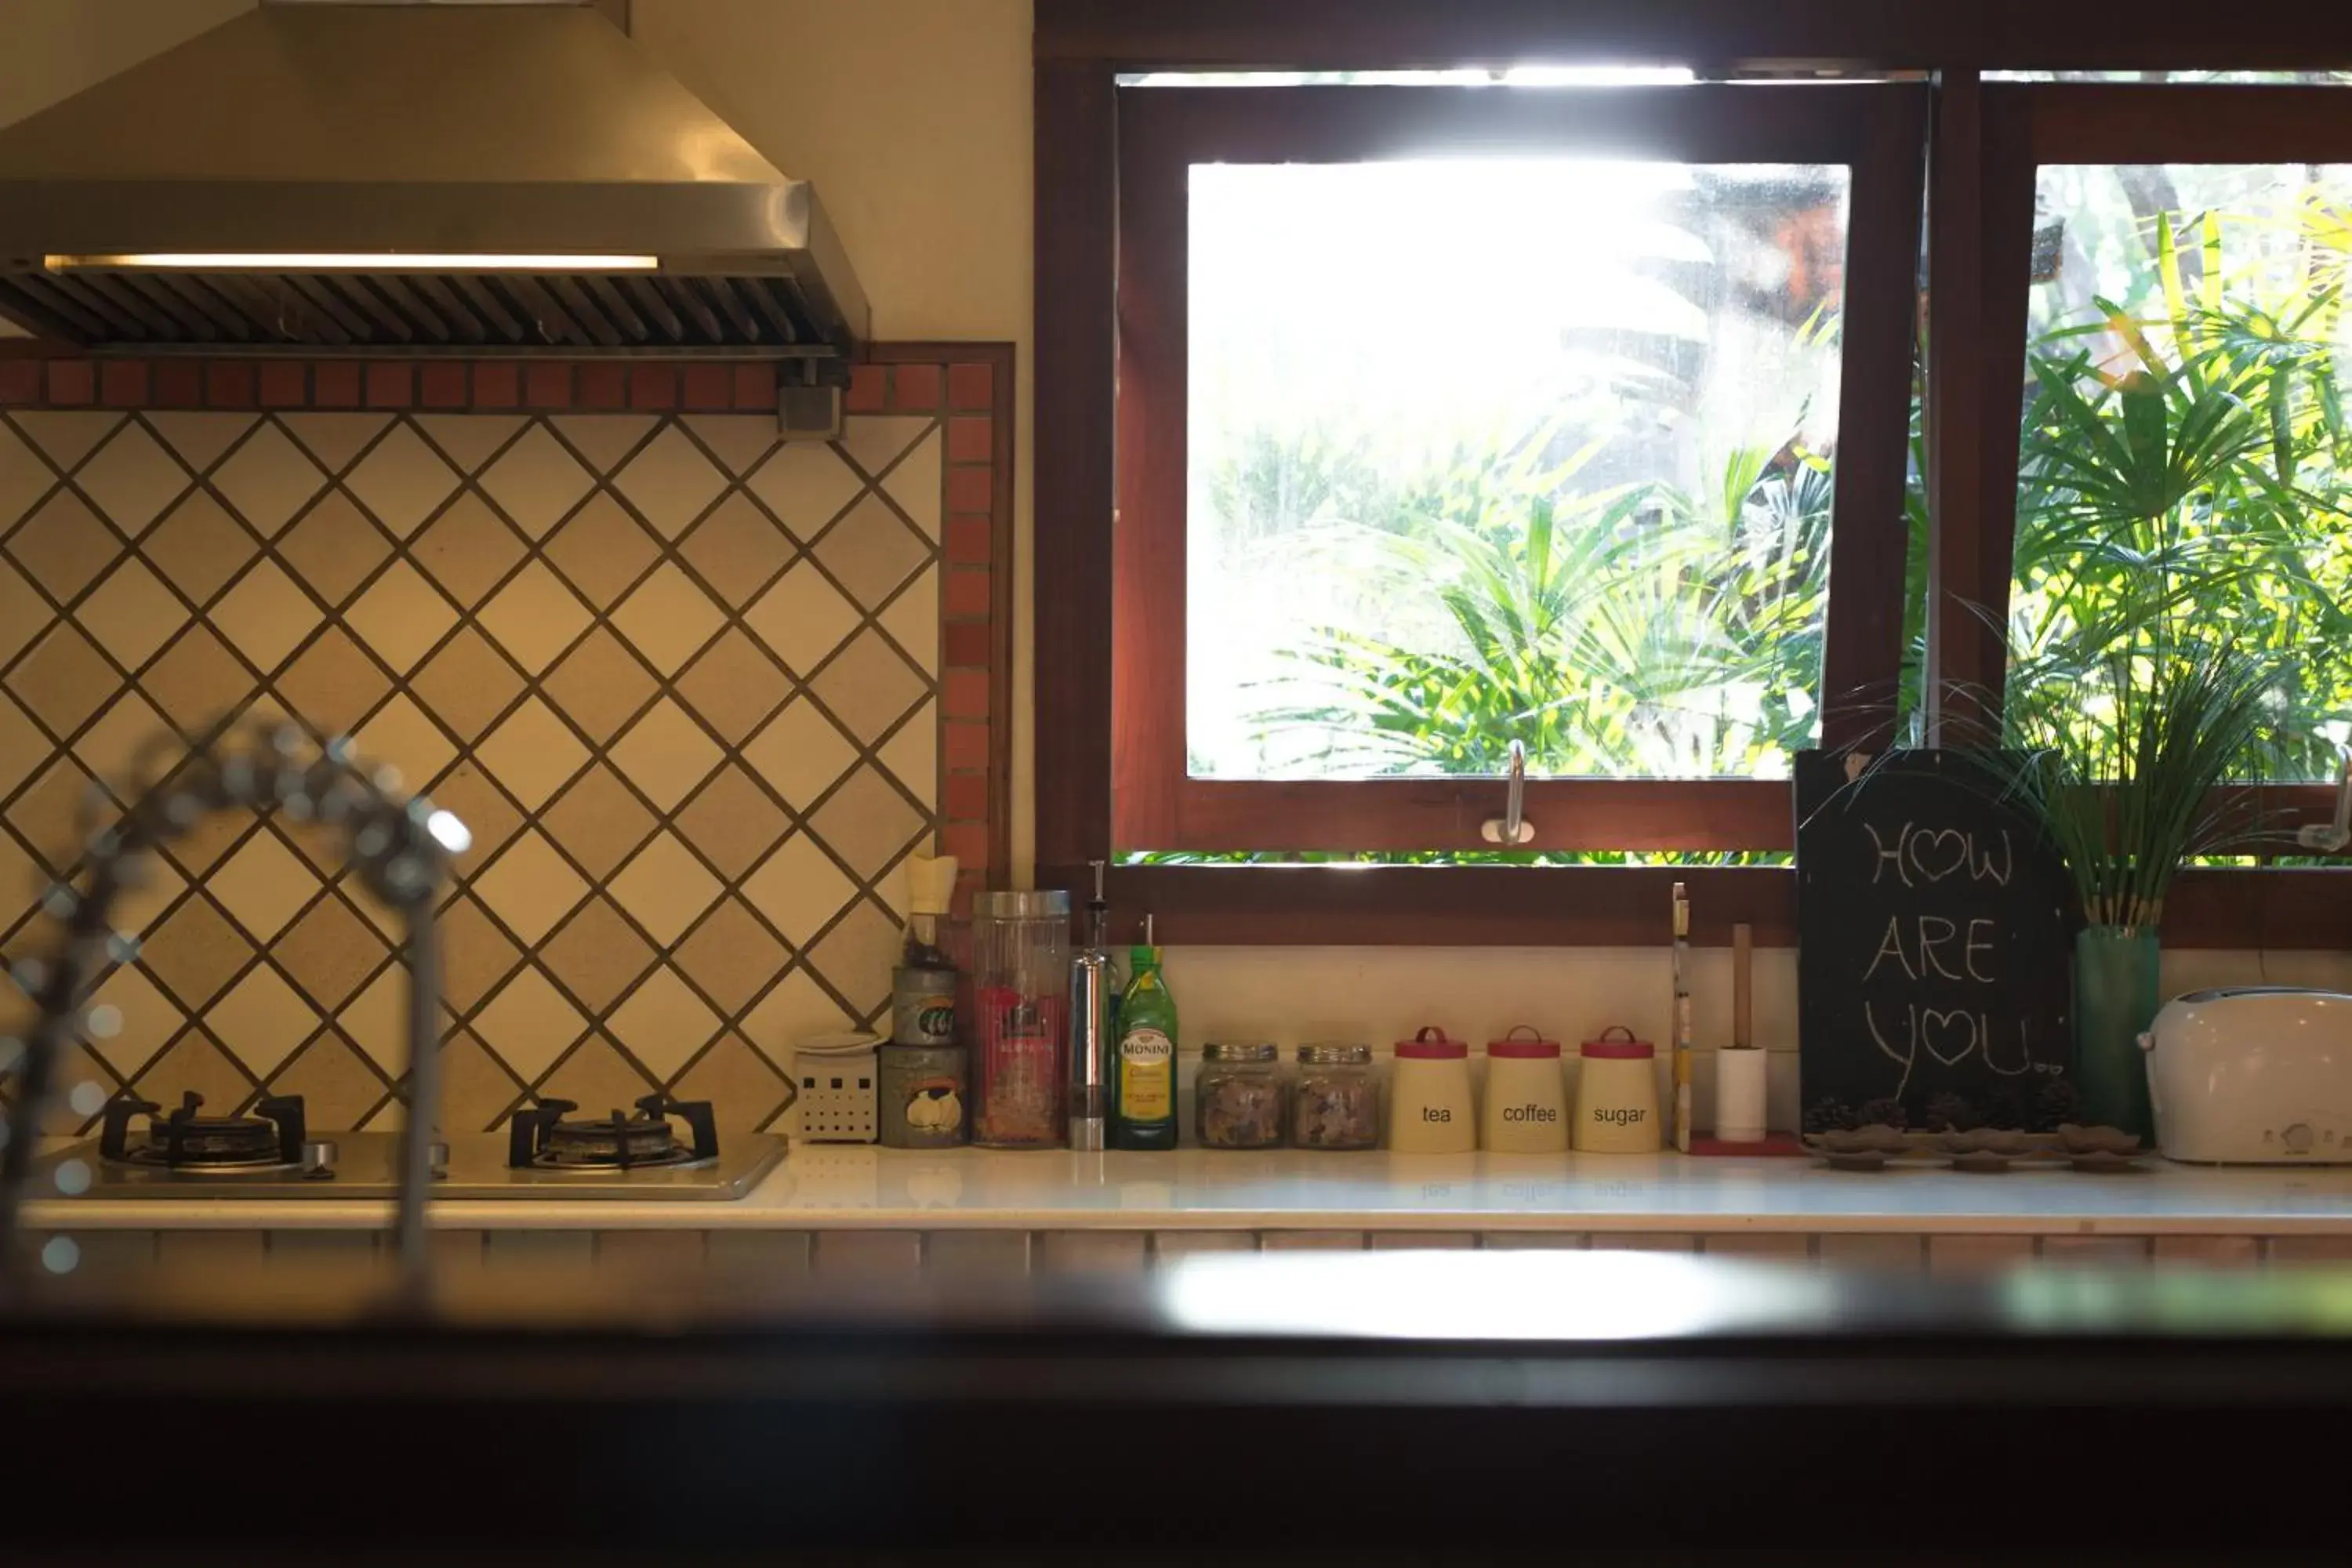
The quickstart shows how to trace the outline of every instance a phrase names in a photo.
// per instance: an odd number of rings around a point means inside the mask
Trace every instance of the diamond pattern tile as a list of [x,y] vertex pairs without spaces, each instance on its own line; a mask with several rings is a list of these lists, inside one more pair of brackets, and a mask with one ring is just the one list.
[[788,829],[790,821],[740,763],[730,763],[721,768],[677,815],[677,825],[680,835],[727,878],[739,880]]
[[16,426],[61,472],[70,473],[125,421],[122,415],[110,412],[46,411],[23,413],[13,416]]
[[55,487],[58,480],[50,465],[4,423],[0,423],[0,534],[4,534]]
[[121,678],[88,637],[73,625],[60,623],[18,661],[6,677],[4,684],[22,707],[60,739],[79,729],[122,685]]
[[140,551],[167,582],[199,606],[205,604],[257,552],[250,536],[208,493],[197,490],[175,507],[141,541]]
[[94,581],[122,551],[122,543],[78,496],[61,489],[19,524],[2,547],[24,574],[61,605],[70,600]]
[[657,819],[606,764],[599,761],[566,790],[542,816],[549,831],[593,878],[607,879],[654,833]]
[[343,491],[329,490],[277,542],[278,552],[326,605],[341,606],[392,552],[392,547],[378,528]]
[[878,609],[929,557],[929,547],[880,497],[869,494],[848,511],[813,548],[813,552],[836,582],[867,610]]
[[202,475],[257,422],[257,416],[248,414],[184,411],[157,411],[145,414],[143,419],[190,469]]
[[556,416],[551,422],[559,435],[581,454],[597,474],[611,474],[652,434],[656,421],[653,416],[637,414]]
[[679,946],[676,961],[682,973],[730,1016],[740,1013],[782,970],[791,955],[740,900],[730,896],[715,908]]
[[562,986],[595,1015],[602,1016],[653,965],[658,954],[608,899],[599,895],[587,901],[541,949],[541,961]]
[[927,692],[926,680],[875,632],[861,633],[812,681],[812,689],[852,735],[870,746],[899,721]]
[[209,482],[234,511],[264,538],[274,538],[326,487],[328,480],[318,466],[274,424],[264,424],[212,473]]
[[527,699],[476,747],[476,758],[509,795],[528,810],[536,810],[550,799],[589,761],[589,752],[541,698]]
[[677,689],[687,705],[729,744],[740,746],[792,694],[793,684],[788,676],[740,628],[730,626],[677,679]]
[[251,666],[267,675],[285,664],[302,640],[321,625],[325,614],[281,567],[266,558],[253,566],[208,612],[208,621]]
[[[391,682],[379,667],[341,626],[331,626],[287,667],[273,681],[275,690],[292,716],[320,735],[351,734],[391,690]],[[449,709],[444,704],[439,710],[446,718]]]
[[742,885],[745,900],[783,939],[797,947],[805,945],[855,894],[855,885],[808,835],[798,833],[784,842]]
[[542,672],[586,630],[592,620],[588,610],[551,571],[537,561],[525,565],[479,612],[479,623],[528,673]]
[[809,817],[809,828],[860,879],[872,882],[929,826],[925,817],[878,769],[862,764]]
[[521,941],[529,944],[541,941],[592,889],[537,829],[526,829],[473,882],[474,894]]
[[666,539],[678,539],[726,487],[726,478],[677,425],[667,425],[615,475],[614,485],[642,518]]
[[207,1026],[248,1069],[265,1078],[316,1031],[321,1021],[317,1012],[273,969],[267,964],[257,967],[215,1004],[206,1014]]
[[[730,1127],[764,1125],[784,1094],[772,1062],[798,1037],[875,1016],[886,997],[897,922],[860,887],[931,832],[937,771],[938,533],[943,442],[935,421],[854,418],[843,447],[779,445],[769,416],[142,414],[0,415],[0,931],[18,918],[35,867],[18,842],[69,861],[89,773],[116,773],[162,724],[190,732],[255,703],[356,742],[466,821],[477,838],[445,900],[446,1126],[492,1127],[531,1084],[600,1109],[645,1092],[647,1073],[715,1098]],[[386,1080],[404,1060],[397,918],[349,875],[327,829],[218,818],[190,833],[118,912],[151,946],[103,987],[126,1021],[82,1070],[129,1079],[152,1097],[189,1084],[228,1110],[268,1085],[307,1093],[316,1125],[399,1125]]]
[[644,1065],[666,1083],[719,1034],[724,1023],[667,964],[657,969],[635,988],[606,1021],[606,1028]]
[[492,502],[530,538],[543,538],[592,489],[593,478],[543,425],[533,424],[483,471],[479,481]]
[[940,538],[940,513],[942,503],[941,438],[935,430],[925,436],[913,450],[899,459],[882,484],[883,490],[928,541],[936,543]]
[[814,566],[804,560],[793,565],[745,614],[745,623],[795,675],[804,679],[826,659],[857,626],[859,618],[856,606]]
[[472,625],[465,625],[410,678],[412,693],[460,740],[470,744],[478,739],[522,691],[524,683],[510,663]]
[[339,897],[328,897],[301,916],[273,945],[270,956],[312,1000],[327,1011],[338,1010],[383,963],[389,952],[386,942]]
[[342,474],[392,422],[391,415],[376,413],[295,413],[278,416],[279,421],[328,473]]
[[789,535],[755,502],[740,491],[727,495],[681,542],[680,552],[708,587],[739,612],[761,592],[795,553],[796,548]]
[[182,464],[138,422],[126,424],[89,458],[76,476],[76,482],[95,506],[127,537],[137,537],[194,482]]
[[723,891],[721,886],[671,832],[660,833],[610,882],[613,900],[656,941],[665,946],[673,944]]
[[857,759],[855,746],[838,727],[813,703],[796,698],[744,748],[744,756],[761,779],[796,811],[806,811]]
[[225,715],[237,709],[255,688],[253,678],[210,627],[202,622],[191,626],[142,674],[142,690],[184,735],[194,738]]
[[865,481],[832,446],[814,443],[782,444],[747,481],[751,492],[794,538],[804,542],[814,538],[865,489]]
[[343,477],[342,485],[373,516],[397,538],[408,539],[451,497],[461,479],[408,422],[398,423]]
[[588,1030],[589,1021],[538,970],[525,968],[499,991],[474,1021],[473,1032],[526,1082],[543,1073]]
[[666,563],[655,570],[613,613],[613,623],[621,635],[664,676],[674,676],[711,637],[725,622],[725,612],[677,565]]
[[675,700],[663,697],[611,749],[610,757],[622,774],[661,811],[672,811],[717,767],[724,753]]
[[528,548],[509,525],[472,492],[459,494],[415,541],[413,552],[418,563],[458,605],[469,608],[480,602],[520,562]]

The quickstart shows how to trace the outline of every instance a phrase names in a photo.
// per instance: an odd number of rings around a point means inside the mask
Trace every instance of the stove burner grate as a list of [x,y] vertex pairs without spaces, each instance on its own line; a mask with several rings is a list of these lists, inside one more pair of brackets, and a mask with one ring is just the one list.
[[[300,1096],[263,1097],[251,1115],[202,1116],[203,1096],[189,1089],[177,1109],[163,1116],[158,1104],[127,1093],[106,1105],[101,1122],[100,1158],[109,1163],[187,1173],[277,1172],[300,1167],[305,1139],[305,1110]],[[133,1137],[132,1121],[144,1117],[147,1124]]]
[[[515,1169],[605,1173],[646,1169],[693,1168],[717,1163],[719,1149],[713,1110],[709,1101],[677,1101],[656,1092],[635,1101],[635,1116],[614,1110],[602,1119],[566,1120],[577,1103],[554,1098],[516,1113],[509,1121],[509,1166]],[[682,1145],[671,1116],[685,1122],[689,1141]]]

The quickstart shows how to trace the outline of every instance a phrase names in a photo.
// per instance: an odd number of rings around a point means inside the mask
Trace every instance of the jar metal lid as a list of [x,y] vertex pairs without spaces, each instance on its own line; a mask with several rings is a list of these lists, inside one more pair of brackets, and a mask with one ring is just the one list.
[[823,1056],[853,1056],[875,1050],[884,1043],[884,1037],[877,1034],[862,1032],[838,1032],[802,1037],[794,1044],[798,1051]]
[[974,895],[973,910],[976,917],[998,919],[1031,919],[1066,918],[1071,910],[1070,894],[1061,889],[983,891]]
[[1582,1058],[1603,1059],[1645,1059],[1654,1057],[1654,1046],[1651,1043],[1637,1040],[1627,1027],[1617,1026],[1605,1030],[1600,1039],[1585,1041],[1580,1046]]
[[1468,1054],[1466,1042],[1452,1039],[1442,1027],[1432,1026],[1421,1028],[1412,1039],[1397,1042],[1394,1048],[1397,1058],[1408,1059],[1465,1059]]
[[1278,1058],[1278,1047],[1270,1042],[1210,1042],[1203,1045],[1203,1060],[1229,1062],[1271,1062]]
[[1317,1065],[1368,1065],[1371,1059],[1371,1050],[1368,1045],[1339,1042],[1320,1042],[1302,1045],[1297,1048],[1297,1058],[1301,1064]]
[[1533,1026],[1521,1025],[1514,1027],[1503,1037],[1489,1042],[1486,1048],[1490,1058],[1516,1059],[1526,1058],[1557,1058],[1562,1054],[1559,1042],[1545,1038]]

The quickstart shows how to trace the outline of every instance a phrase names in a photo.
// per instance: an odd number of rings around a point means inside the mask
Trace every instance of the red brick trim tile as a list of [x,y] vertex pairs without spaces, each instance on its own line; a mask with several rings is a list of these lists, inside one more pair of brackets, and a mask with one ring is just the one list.
[[772,363],[742,363],[734,368],[734,405],[738,410],[774,412],[779,406],[777,372]]
[[604,361],[580,363],[574,370],[578,402],[580,407],[595,410],[620,410],[627,405],[627,367],[617,362]]
[[487,361],[473,366],[472,381],[473,406],[483,409],[507,409],[516,407],[520,400],[520,366],[513,362]]
[[948,371],[949,405],[958,412],[984,412],[992,408],[994,400],[992,367],[984,362],[952,364]]
[[683,399],[685,406],[691,411],[713,412],[725,411],[732,407],[732,380],[730,368],[725,364],[692,363],[685,367],[683,376]]
[[318,363],[312,377],[313,395],[317,406],[327,408],[356,408],[362,401],[363,368],[359,363],[349,361],[326,361]]
[[910,364],[895,365],[892,370],[892,410],[902,413],[930,413],[939,410],[942,396],[941,367],[936,364]]
[[566,410],[574,406],[574,389],[573,367],[570,363],[532,362],[524,366],[524,403],[532,409]]
[[310,401],[306,365],[301,361],[271,361],[260,362],[257,368],[257,382],[258,400],[264,407],[290,408],[306,406]]
[[850,384],[845,398],[845,411],[854,414],[882,413],[887,406],[887,367],[878,364],[859,364],[852,367]]
[[149,365],[143,361],[100,361],[100,397],[106,406],[116,408],[133,408],[144,405],[149,398]]
[[470,405],[467,366],[463,362],[435,361],[424,363],[418,370],[418,401],[424,407],[441,409],[460,409]]
[[43,402],[44,366],[41,361],[26,358],[0,360],[0,405],[24,405]]
[[382,362],[368,364],[365,374],[365,402],[370,408],[394,409],[411,407],[415,400],[415,366],[407,362]]
[[205,368],[205,400],[208,408],[242,409],[252,407],[256,401],[257,363],[249,360],[215,360],[206,362]]
[[986,668],[990,663],[992,647],[992,628],[989,620],[950,620],[942,628],[943,662],[945,667]]
[[95,395],[95,373],[91,363],[87,361],[51,361],[48,365],[47,384],[48,402],[62,405],[86,405],[92,402]]
[[634,409],[644,411],[669,411],[679,405],[678,369],[674,364],[653,362],[630,365],[629,371],[629,405]]

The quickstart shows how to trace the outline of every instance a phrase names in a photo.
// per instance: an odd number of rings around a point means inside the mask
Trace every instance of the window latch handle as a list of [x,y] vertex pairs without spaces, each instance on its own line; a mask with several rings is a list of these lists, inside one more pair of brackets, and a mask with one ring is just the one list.
[[1524,816],[1524,797],[1526,780],[1526,753],[1523,742],[1515,738],[1510,743],[1505,816],[1498,819],[1488,819],[1482,825],[1481,835],[1486,843],[1515,847],[1522,847],[1532,843],[1536,836],[1534,826]]

